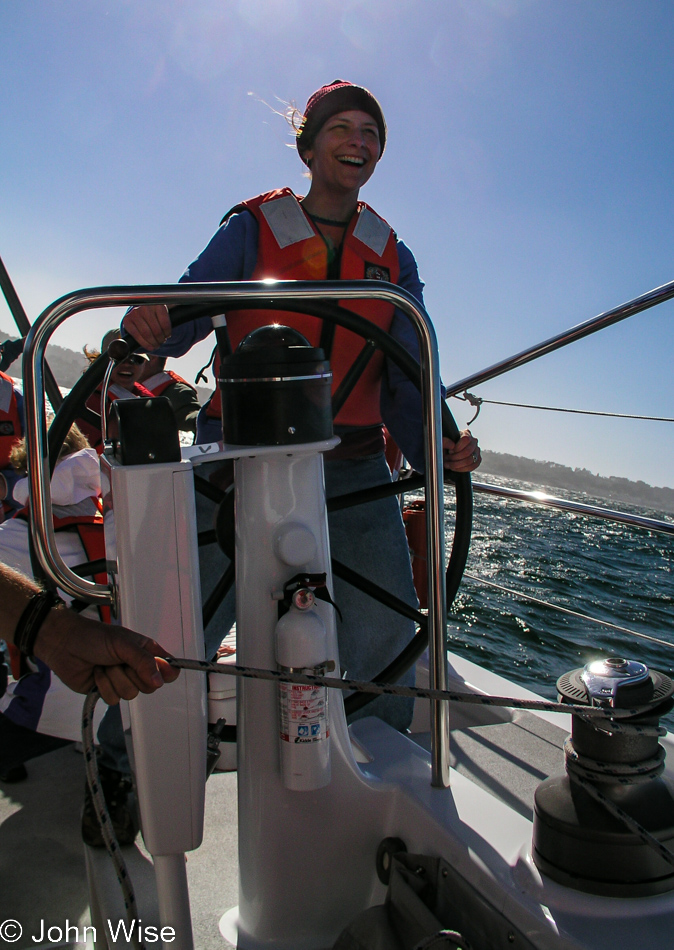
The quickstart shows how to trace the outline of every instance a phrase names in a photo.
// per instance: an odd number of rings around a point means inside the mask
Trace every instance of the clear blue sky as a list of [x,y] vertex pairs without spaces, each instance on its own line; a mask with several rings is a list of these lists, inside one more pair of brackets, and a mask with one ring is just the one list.
[[[367,86],[380,98],[390,130],[385,156],[363,195],[412,247],[427,285],[426,302],[438,332],[444,379],[450,382],[674,278],[673,240],[674,88],[674,5],[663,0],[197,0],[23,0],[0,0],[0,252],[31,319],[62,293],[86,286],[174,281],[207,242],[224,212],[240,199],[286,184],[301,192],[307,184],[284,122],[259,101],[295,100],[301,108],[316,87],[339,76]],[[481,388],[485,398],[674,417],[672,304],[665,305]],[[674,487],[674,425],[610,421],[485,406],[473,429],[486,447]],[[109,312],[66,325],[55,341],[74,348],[97,342],[114,319]],[[203,351],[184,360],[183,374],[193,376]],[[11,316],[0,303],[0,329],[13,331]],[[464,405],[452,402],[459,422],[468,418]]]

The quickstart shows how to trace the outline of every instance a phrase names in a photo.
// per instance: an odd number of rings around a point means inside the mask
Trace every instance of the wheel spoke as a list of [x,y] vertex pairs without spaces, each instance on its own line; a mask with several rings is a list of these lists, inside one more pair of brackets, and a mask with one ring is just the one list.
[[196,491],[215,503],[220,503],[225,496],[225,492],[195,472],[194,475],[194,486]]
[[367,340],[364,346],[343,378],[332,399],[332,408],[333,418],[336,418],[361,376],[372,357],[376,351],[376,346],[372,340]]
[[218,540],[216,529],[210,529],[198,533],[197,538],[198,546],[201,547],[216,543]]
[[417,473],[411,477],[380,485],[373,486],[368,488],[342,495],[332,497],[326,501],[328,513],[336,511],[411,491],[415,491],[424,487],[425,480],[423,475]]
[[222,601],[229,591],[233,584],[235,579],[235,567],[233,563],[230,563],[206,601],[203,608],[203,628],[205,630],[215,614]]
[[361,575],[332,557],[332,566],[333,574],[397,613],[413,621],[421,627],[427,626],[427,617],[420,611]]

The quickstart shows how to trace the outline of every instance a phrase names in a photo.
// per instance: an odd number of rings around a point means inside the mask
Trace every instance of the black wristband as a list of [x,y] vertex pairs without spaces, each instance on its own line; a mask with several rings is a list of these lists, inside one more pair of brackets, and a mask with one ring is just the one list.
[[36,639],[43,623],[53,607],[64,602],[56,593],[50,590],[42,589],[31,596],[19,620],[14,633],[14,644],[21,653],[27,656],[32,656]]

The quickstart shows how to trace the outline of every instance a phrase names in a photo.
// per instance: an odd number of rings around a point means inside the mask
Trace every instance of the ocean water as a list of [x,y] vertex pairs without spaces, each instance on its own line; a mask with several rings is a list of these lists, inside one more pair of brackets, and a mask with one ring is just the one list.
[[[617,655],[642,662],[674,678],[674,537],[476,492],[473,536],[466,572],[542,600],[666,641],[668,645],[655,644],[501,592],[465,576],[449,615],[449,649],[550,699],[556,698],[555,682],[561,674],[602,656]],[[674,520],[658,512],[565,492],[569,500],[618,508],[662,520]],[[488,475],[482,481],[513,488],[547,490],[541,486]],[[446,498],[448,543],[453,530],[453,492]],[[664,719],[668,727],[674,730],[674,711]],[[552,488],[549,494],[562,494]]]

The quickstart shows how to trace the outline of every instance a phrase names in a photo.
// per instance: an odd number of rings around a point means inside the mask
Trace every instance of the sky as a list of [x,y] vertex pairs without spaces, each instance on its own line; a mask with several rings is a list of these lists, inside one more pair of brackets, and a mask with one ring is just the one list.
[[[380,101],[388,124],[387,150],[361,197],[386,218],[415,254],[426,287],[425,302],[437,330],[443,378],[448,384],[674,279],[674,106],[674,5],[664,0],[243,0],[0,0],[0,254],[31,321],[60,295],[85,287],[174,281],[205,246],[225,212],[240,200],[286,184],[302,194],[309,187],[281,112],[287,102],[303,107],[313,90],[339,77],[369,87]],[[674,303],[666,303],[476,389],[483,399],[674,418]],[[674,487],[674,425],[601,418],[484,405],[472,428],[484,448]],[[103,310],[67,321],[52,341],[74,349],[96,344],[120,314]],[[175,367],[191,379],[211,350],[204,342]],[[14,332],[13,317],[0,299],[0,330]],[[472,416],[470,406],[449,402],[460,425]]]

